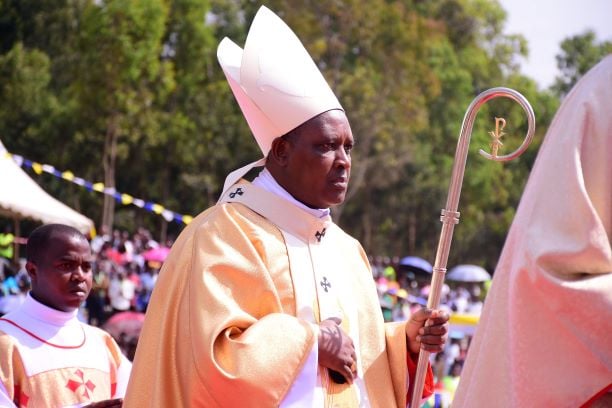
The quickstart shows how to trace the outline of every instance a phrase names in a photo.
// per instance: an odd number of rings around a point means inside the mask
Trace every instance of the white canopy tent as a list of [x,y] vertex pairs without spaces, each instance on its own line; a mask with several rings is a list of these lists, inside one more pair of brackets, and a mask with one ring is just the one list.
[[0,214],[17,220],[27,218],[42,222],[43,224],[60,223],[72,226],[86,234],[92,230],[94,225],[93,221],[54,198],[46,192],[19,167],[8,154],[4,146],[0,140]]

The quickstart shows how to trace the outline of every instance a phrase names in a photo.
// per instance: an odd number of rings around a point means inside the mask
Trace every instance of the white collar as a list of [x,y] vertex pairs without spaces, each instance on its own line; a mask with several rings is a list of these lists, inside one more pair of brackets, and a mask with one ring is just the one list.
[[49,324],[59,326],[63,326],[70,323],[79,323],[77,316],[78,312],[78,308],[70,312],[63,312],[44,305],[33,298],[29,292],[21,308],[22,312],[32,319]]

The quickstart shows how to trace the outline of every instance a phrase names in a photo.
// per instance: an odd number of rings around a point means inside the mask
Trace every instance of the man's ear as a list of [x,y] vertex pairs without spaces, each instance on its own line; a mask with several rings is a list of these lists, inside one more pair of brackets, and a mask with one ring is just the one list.
[[276,164],[281,167],[285,166],[288,160],[292,146],[290,142],[286,139],[282,137],[277,137],[279,138],[274,139],[268,156],[268,160],[272,160]]
[[37,277],[37,267],[33,262],[29,261],[27,261],[25,265],[25,268],[29,276],[32,281],[35,281]]

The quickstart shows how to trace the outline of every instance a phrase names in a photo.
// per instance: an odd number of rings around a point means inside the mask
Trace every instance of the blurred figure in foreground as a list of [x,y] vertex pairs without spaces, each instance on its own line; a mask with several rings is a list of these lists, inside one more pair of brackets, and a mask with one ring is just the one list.
[[585,75],[565,99],[550,127],[542,145],[505,244],[481,318],[463,370],[461,380],[452,407],[489,407],[495,395],[495,407],[555,407],[612,406],[610,390],[612,378],[612,252],[610,241],[612,233],[612,56],[608,56]]

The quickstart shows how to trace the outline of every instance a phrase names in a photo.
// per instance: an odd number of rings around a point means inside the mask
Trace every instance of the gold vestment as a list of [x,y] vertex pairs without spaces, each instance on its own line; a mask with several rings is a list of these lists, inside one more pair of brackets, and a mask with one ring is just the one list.
[[[329,216],[320,220],[274,194],[242,181],[228,190],[218,204],[199,215],[185,229],[176,241],[156,283],[139,343],[125,402],[125,407],[275,407],[280,405],[299,373],[316,341],[313,323],[297,317],[296,296],[301,294],[293,275],[298,268],[290,265],[285,233],[298,238],[313,257],[312,265],[322,269],[321,259],[315,259],[321,245],[332,246],[337,259],[332,276],[343,277],[330,282],[352,298],[342,300],[351,304],[357,321],[343,321],[343,325],[358,327],[358,357],[370,407],[406,407],[407,377],[407,357],[404,324],[384,324],[374,283],[366,256],[360,244],[332,222]],[[319,299],[313,299],[316,310]]]

